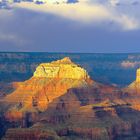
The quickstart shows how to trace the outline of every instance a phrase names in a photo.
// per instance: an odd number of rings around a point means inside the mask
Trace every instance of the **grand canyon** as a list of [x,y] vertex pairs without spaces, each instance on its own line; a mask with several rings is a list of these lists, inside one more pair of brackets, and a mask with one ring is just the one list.
[[140,0],[0,0],[0,140],[140,140],[140,46]]
[[117,86],[113,84],[107,84],[94,80],[94,77],[88,74],[87,70],[78,64],[72,61],[70,57],[64,57],[62,58],[51,62],[41,63],[36,66],[36,68],[31,77],[24,81],[16,82],[7,82],[7,84],[1,82],[0,99],[0,136],[2,140],[139,140],[140,138],[140,69],[137,69],[136,80],[127,86],[123,87]]

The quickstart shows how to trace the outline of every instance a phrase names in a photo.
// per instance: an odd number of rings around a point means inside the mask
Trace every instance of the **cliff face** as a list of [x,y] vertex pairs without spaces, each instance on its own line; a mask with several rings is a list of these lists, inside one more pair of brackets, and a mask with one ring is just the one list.
[[136,81],[137,83],[140,82],[140,68],[138,69],[137,70],[136,77]]
[[10,94],[5,97],[4,100],[12,106],[9,109],[6,114],[7,119],[13,118],[12,119],[12,120],[17,116],[22,117],[22,114],[27,111],[32,112],[34,112],[43,111],[47,109],[49,103],[51,103],[54,99],[63,95],[66,94],[68,89],[73,88],[83,87],[87,87],[93,83],[89,76],[85,70],[79,66],[73,63],[70,59],[66,57],[67,58],[49,63],[44,63],[39,65],[34,73],[33,77],[28,80],[24,82],[16,83],[16,90]]
[[137,69],[136,76],[136,80],[130,84],[127,88],[124,89],[124,91],[129,93],[138,94],[140,93],[140,69]]
[[125,100],[131,104],[131,108],[136,109],[134,110],[139,110],[140,112],[140,69],[137,69],[136,76],[136,80],[133,82],[127,87],[122,90],[125,94],[126,95],[127,95],[125,98]]
[[70,59],[70,58],[67,57],[61,60],[55,61],[51,63],[47,63],[39,65],[34,73],[34,77],[40,78],[44,77],[42,78],[51,78],[68,79],[72,79],[83,80],[81,79],[85,80],[89,78],[88,74],[87,74],[86,70],[85,70],[79,66],[73,63]]
[[[136,80],[132,85],[127,88],[122,90],[112,86],[106,86],[91,80],[86,70],[75,64],[68,58],[67,58],[49,63],[44,63],[39,65],[34,73],[33,77],[26,81],[14,84],[15,91],[8,95],[2,100],[6,103],[5,108],[4,117],[7,122],[10,122],[11,126],[19,128],[9,129],[6,133],[5,140],[16,139],[31,140],[36,139],[70,139],[105,140],[131,139],[139,139],[140,131],[139,125],[140,121],[140,106],[140,98],[139,94],[135,94],[135,86],[139,88],[140,74],[139,69],[137,72],[137,76]],[[20,129],[19,127],[25,127]],[[52,132],[49,131],[51,128]]]

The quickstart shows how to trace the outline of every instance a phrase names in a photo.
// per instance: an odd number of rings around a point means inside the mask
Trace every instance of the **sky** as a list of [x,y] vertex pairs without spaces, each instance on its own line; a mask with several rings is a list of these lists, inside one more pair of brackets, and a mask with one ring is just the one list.
[[75,3],[58,3],[60,4],[50,3],[42,4],[38,5],[32,2],[28,2],[14,3],[10,5],[12,9],[0,9],[0,51],[19,52],[61,52],[96,53],[136,53],[140,52],[140,0],[80,0]]

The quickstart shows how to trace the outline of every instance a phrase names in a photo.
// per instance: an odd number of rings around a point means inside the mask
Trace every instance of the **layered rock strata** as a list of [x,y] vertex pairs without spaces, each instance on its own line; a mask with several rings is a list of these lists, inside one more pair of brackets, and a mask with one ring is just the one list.
[[70,59],[70,58],[67,57],[60,60],[51,62],[52,63],[44,63],[39,65],[33,75],[30,79],[24,82],[17,83],[16,86],[16,90],[4,98],[4,101],[11,105],[9,109],[6,114],[7,118],[8,119],[17,117],[21,118],[26,111],[33,112],[43,111],[47,109],[49,103],[51,103],[54,99],[63,95],[67,93],[68,89],[82,87],[87,87],[93,83],[85,69],[81,68],[80,66],[73,63]]

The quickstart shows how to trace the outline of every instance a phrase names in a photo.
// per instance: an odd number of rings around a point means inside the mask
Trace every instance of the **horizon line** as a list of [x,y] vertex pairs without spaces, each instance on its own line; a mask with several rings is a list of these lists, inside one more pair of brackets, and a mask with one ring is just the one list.
[[65,53],[66,54],[140,54],[140,52],[62,52],[64,51],[60,52],[54,52],[40,51],[0,51],[0,53],[48,53],[52,54],[50,53],[59,54],[60,53],[61,54]]

